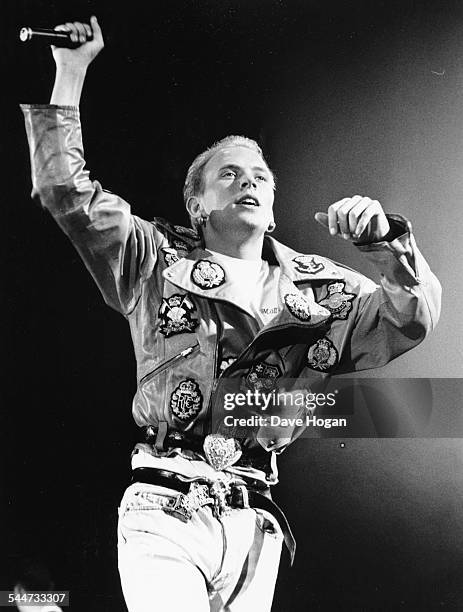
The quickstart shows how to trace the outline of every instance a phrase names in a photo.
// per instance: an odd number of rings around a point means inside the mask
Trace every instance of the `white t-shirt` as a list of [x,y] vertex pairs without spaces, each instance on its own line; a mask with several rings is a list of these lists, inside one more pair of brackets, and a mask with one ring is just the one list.
[[276,265],[269,265],[267,261],[261,259],[255,260],[241,259],[222,254],[208,249],[214,256],[227,270],[233,280],[239,284],[244,296],[249,296],[249,306],[250,311],[258,321],[261,327],[267,324],[277,313],[277,296],[280,267]]

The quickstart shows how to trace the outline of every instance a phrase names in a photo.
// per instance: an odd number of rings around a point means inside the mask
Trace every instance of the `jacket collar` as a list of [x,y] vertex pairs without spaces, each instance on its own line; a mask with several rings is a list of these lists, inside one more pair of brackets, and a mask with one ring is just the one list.
[[296,251],[290,248],[271,237],[267,236],[264,241],[264,255],[271,251],[282,270],[291,281],[296,282],[309,282],[313,280],[323,280],[342,279],[344,276],[341,269],[329,259],[313,254],[304,254]]
[[[197,246],[185,257],[171,265],[163,271],[164,278],[175,285],[191,293],[204,297],[229,302],[239,307],[252,316],[248,295],[242,289],[238,279],[232,279],[225,262],[219,261],[210,251]],[[295,322],[291,314],[284,305],[286,295],[296,296],[301,294],[294,283],[327,280],[343,279],[343,275],[340,269],[330,260],[317,255],[303,254],[292,249],[270,237],[265,237],[263,256],[272,264],[278,264],[281,269],[279,292],[279,299],[283,302],[281,316],[277,316],[271,325]],[[311,316],[310,323],[312,325],[329,316],[329,311],[319,305],[312,299],[304,298]]]

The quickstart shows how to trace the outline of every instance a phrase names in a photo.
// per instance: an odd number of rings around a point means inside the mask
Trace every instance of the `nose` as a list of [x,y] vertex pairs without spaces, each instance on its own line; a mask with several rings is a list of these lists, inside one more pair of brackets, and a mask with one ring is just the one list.
[[256,188],[257,186],[257,182],[253,174],[244,172],[242,175],[240,183],[241,189],[244,189],[249,187]]

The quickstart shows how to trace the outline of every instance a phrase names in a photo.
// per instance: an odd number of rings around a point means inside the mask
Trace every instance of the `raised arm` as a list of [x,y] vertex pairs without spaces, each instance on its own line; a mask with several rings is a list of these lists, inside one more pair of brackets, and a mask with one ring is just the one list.
[[[97,283],[107,303],[124,314],[128,314],[137,303],[143,279],[151,275],[156,261],[157,248],[163,238],[152,224],[132,215],[128,203],[119,197],[102,189],[100,182],[90,180],[89,172],[85,168],[79,112],[78,106],[88,66],[104,46],[102,34],[96,18],[92,17],[90,25],[81,23],[65,24],[56,29],[72,31],[73,41],[83,43],[75,49],[52,48],[56,66],[56,77],[50,105],[22,105],[30,149],[33,190],[31,196],[39,198],[41,203],[53,216],[61,228],[69,237]],[[89,34],[93,34],[93,40],[84,42]]]

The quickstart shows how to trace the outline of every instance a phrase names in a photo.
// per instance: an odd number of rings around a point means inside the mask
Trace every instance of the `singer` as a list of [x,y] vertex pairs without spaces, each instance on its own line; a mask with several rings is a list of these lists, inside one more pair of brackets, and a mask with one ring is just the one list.
[[[243,136],[227,136],[196,157],[187,172],[183,196],[192,223],[189,229],[162,220],[146,221],[133,214],[127,201],[103,189],[85,168],[78,106],[88,66],[104,47],[102,33],[95,16],[87,23],[68,23],[58,27],[80,45],[74,49],[52,48],[57,72],[50,105],[22,105],[31,155],[33,193],[70,238],[96,282],[107,304],[124,315],[130,326],[137,363],[137,388],[132,413],[144,436],[132,454],[133,479],[120,501],[118,534],[119,572],[129,612],[165,610],[266,612],[270,611],[283,542],[293,556],[295,542],[282,510],[272,501],[270,490],[277,481],[276,458],[301,431],[289,426],[265,435],[259,426],[237,431],[216,426],[223,411],[221,382],[233,380],[242,391],[274,388],[280,378],[315,378],[379,367],[419,344],[436,325],[440,309],[440,286],[417,247],[408,221],[399,215],[387,215],[378,201],[359,195],[345,197],[315,215],[328,240],[348,240],[381,270],[381,286],[364,276],[317,254],[299,253],[269,236],[273,230],[274,177],[257,142]],[[240,409],[251,412],[249,404]]]

